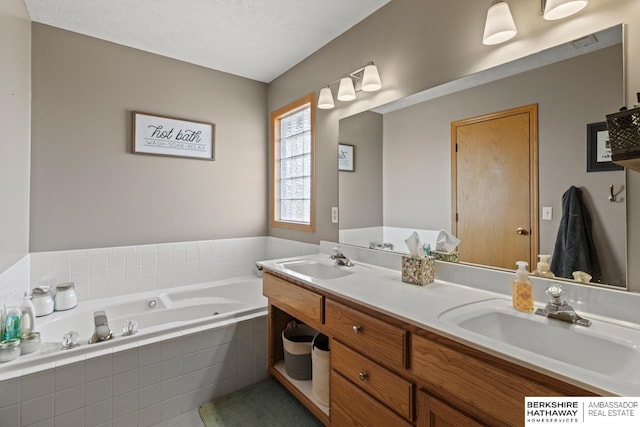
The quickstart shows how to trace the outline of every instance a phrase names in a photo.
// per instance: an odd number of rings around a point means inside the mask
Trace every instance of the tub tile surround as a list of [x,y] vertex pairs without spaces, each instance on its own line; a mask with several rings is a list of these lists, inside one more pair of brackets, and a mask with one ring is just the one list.
[[124,351],[61,365],[47,370],[0,382],[0,426],[62,425],[66,427],[102,425],[123,426],[127,425],[148,426],[193,410],[202,404],[268,377],[267,358],[267,327],[266,316],[261,316],[231,324],[179,335],[170,340],[145,344]]
[[9,268],[0,274],[0,304],[7,304],[18,303],[20,299],[29,289],[30,265],[30,255],[26,255]]
[[176,287],[252,274],[256,273],[255,262],[263,260],[318,253],[318,245],[264,236],[254,237],[118,247],[30,253],[0,275],[0,303],[16,304],[24,293],[37,286],[52,286],[69,281],[74,282],[79,301],[125,295],[146,291]]
[[434,250],[436,246],[436,241],[439,234],[440,230],[432,230],[409,228],[385,226],[378,226],[374,227],[369,227],[349,229],[343,229],[339,231],[339,241],[346,242],[351,245],[369,247],[370,243],[380,243],[392,244],[395,250],[406,247],[405,241],[413,232],[417,232],[422,243],[426,244],[430,244]]

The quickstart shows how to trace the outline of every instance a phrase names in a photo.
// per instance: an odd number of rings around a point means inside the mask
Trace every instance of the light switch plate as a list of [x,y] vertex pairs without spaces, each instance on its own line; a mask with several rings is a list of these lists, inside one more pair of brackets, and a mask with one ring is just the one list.
[[542,219],[545,220],[552,220],[553,212],[553,208],[551,207],[543,207],[542,212]]
[[331,222],[334,223],[338,223],[339,219],[338,218],[338,207],[332,207],[331,210]]

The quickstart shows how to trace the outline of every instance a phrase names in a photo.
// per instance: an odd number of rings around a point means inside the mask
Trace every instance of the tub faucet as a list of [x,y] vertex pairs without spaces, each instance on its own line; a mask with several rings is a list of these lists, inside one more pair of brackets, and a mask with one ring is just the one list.
[[331,259],[335,260],[335,265],[346,266],[350,267],[354,265],[353,264],[338,248],[334,248],[333,250],[333,254],[331,255]]
[[394,247],[393,243],[384,243],[370,242],[369,247],[371,249],[388,249],[392,251],[394,248]]
[[583,318],[577,314],[573,308],[566,301],[564,297],[565,292],[563,288],[557,285],[553,285],[548,287],[545,292],[550,298],[544,309],[540,308],[536,310],[535,314],[540,315],[578,325],[588,327],[591,325],[591,321]]
[[94,320],[95,330],[90,340],[89,339],[89,344],[105,341],[109,340],[113,338],[113,334],[109,327],[108,322],[107,316],[105,311],[95,311],[94,314]]

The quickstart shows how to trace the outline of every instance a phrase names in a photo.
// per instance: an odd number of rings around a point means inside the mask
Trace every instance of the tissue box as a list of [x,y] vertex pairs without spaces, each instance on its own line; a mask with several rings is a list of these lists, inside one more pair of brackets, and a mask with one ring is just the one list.
[[431,283],[434,281],[435,271],[435,262],[432,256],[422,258],[402,256],[402,282],[423,286]]
[[455,263],[459,262],[459,255],[457,250],[456,250],[448,252],[444,251],[432,251],[431,253],[433,257],[437,260],[442,261],[455,262]]

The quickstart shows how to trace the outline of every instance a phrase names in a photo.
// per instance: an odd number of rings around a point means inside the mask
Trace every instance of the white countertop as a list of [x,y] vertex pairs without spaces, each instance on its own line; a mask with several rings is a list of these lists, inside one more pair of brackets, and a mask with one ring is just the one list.
[[[311,260],[332,265],[333,261],[325,254],[319,254],[259,262],[263,268],[298,280],[318,289],[350,300],[474,348],[597,393],[605,395],[640,396],[640,372],[634,376],[617,375],[627,380],[614,379],[609,375],[585,369],[490,338],[463,328],[452,322],[440,318],[440,314],[455,307],[485,300],[499,299],[502,305],[511,300],[511,295],[440,280],[426,286],[417,286],[401,282],[401,271],[358,262],[352,267],[338,267],[354,273],[344,277],[322,280],[294,272],[281,266],[283,262],[299,260]],[[588,332],[610,337],[613,329],[615,336],[626,342],[633,342],[635,353],[640,361],[640,325],[580,311],[580,315],[594,321]],[[621,361],[611,360],[611,369],[615,370]],[[581,352],[581,348],[567,348],[560,351]],[[567,323],[566,328],[585,328]],[[534,316],[530,314],[516,312],[518,316]],[[510,280],[503,288],[510,291]],[[536,307],[541,307],[545,304],[536,302]],[[547,321],[559,322],[552,318]],[[607,352],[607,348],[602,348],[602,352]],[[607,356],[600,353],[598,357]],[[436,266],[436,280],[438,275]]]

